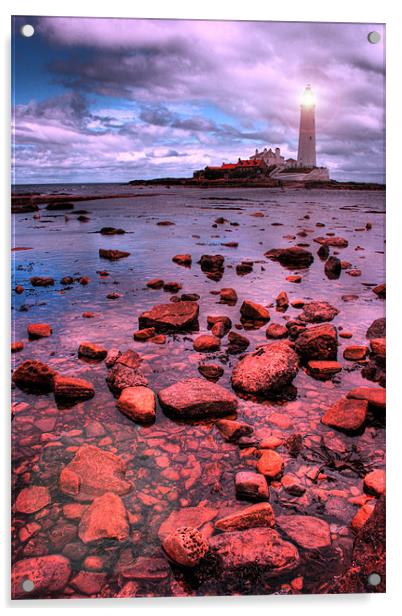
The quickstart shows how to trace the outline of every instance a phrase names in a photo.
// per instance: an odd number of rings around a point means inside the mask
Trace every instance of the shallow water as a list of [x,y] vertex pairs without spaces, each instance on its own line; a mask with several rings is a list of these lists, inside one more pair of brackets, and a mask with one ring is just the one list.
[[[274,402],[239,399],[238,418],[253,425],[257,438],[302,433],[307,446],[316,446],[322,436],[336,433],[319,422],[324,412],[342,394],[359,385],[375,385],[361,377],[361,365],[341,359],[344,346],[366,344],[365,332],[374,319],[384,316],[384,301],[376,297],[371,288],[384,281],[384,192],[366,191],[246,189],[145,188],[130,190],[139,196],[76,203],[76,210],[87,210],[90,222],[77,222],[74,212],[42,212],[38,221],[30,214],[14,214],[14,247],[30,249],[13,252],[13,289],[17,283],[26,289],[22,295],[13,294],[13,340],[22,340],[26,347],[13,358],[16,365],[29,358],[40,360],[64,374],[85,377],[95,385],[96,397],[69,409],[57,408],[52,395],[36,396],[13,390],[13,496],[27,485],[48,485],[52,495],[52,505],[33,516],[15,515],[13,527],[13,559],[73,550],[77,556],[72,565],[79,571],[86,555],[103,554],[107,576],[103,596],[112,596],[119,590],[118,560],[141,556],[162,557],[157,531],[170,512],[184,506],[208,505],[218,511],[217,517],[240,506],[234,491],[234,474],[240,470],[253,469],[257,458],[254,451],[224,442],[212,421],[193,424],[172,421],[159,408],[154,426],[138,426],[116,410],[115,401],[106,384],[106,365],[85,362],[76,356],[80,341],[100,343],[107,348],[133,349],[141,354],[145,373],[154,392],[186,377],[199,377],[198,364],[210,359],[223,365],[225,372],[218,384],[230,388],[231,370],[239,358],[225,353],[226,338],[218,352],[207,355],[193,351],[192,342],[197,334],[168,336],[167,345],[135,342],[131,336],[138,327],[138,315],[156,304],[168,302],[172,294],[147,288],[146,281],[158,277],[183,284],[180,293],[199,293],[200,333],[207,332],[207,315],[228,315],[236,325],[240,319],[239,308],[244,298],[269,306],[283,289],[290,299],[327,300],[341,311],[332,323],[353,333],[351,340],[340,339],[338,357],[344,368],[334,381],[319,382],[300,371],[293,383],[298,390],[295,401]],[[122,457],[127,463],[127,477],[134,482],[134,491],[122,498],[132,516],[131,539],[123,545],[113,542],[84,547],[75,534],[79,522],[64,519],[62,505],[71,501],[57,490],[60,471],[82,443],[93,443]],[[270,489],[270,501],[276,513],[296,512],[314,514],[330,522],[334,547],[325,568],[312,579],[306,565],[292,577],[305,576],[303,592],[317,592],[331,570],[349,559],[353,536],[349,523],[359,508],[348,500],[362,493],[362,478],[350,471],[329,471],[317,481],[311,479],[321,463],[290,457],[283,446],[278,450],[285,459],[285,471],[297,474],[307,493],[300,497],[289,496],[276,481]],[[344,270],[339,280],[326,279],[323,262],[316,256],[311,268],[300,270],[303,282],[294,285],[285,279],[291,272],[263,256],[268,249],[302,244],[315,254],[319,246],[312,238],[331,232],[346,238],[350,246],[338,250],[340,257],[363,271],[360,277],[350,277]],[[170,568],[163,579],[138,581],[138,594],[153,595],[289,592],[288,578],[252,584],[233,580],[230,588],[209,576],[187,576]],[[353,437],[335,434],[369,469],[385,467],[385,431],[381,423],[370,421],[361,435]],[[196,263],[202,254],[223,254],[226,268],[220,282],[209,280]],[[27,341],[28,323],[48,322],[54,330],[51,337],[36,341]],[[234,307],[218,303],[219,296],[210,293],[225,287],[236,288],[239,300]],[[114,248],[131,252],[129,257],[112,263],[99,258],[98,248]],[[30,540],[21,542],[19,530],[34,518],[42,526]],[[33,276],[53,276],[57,283],[51,288],[33,288],[28,279]],[[301,312],[291,307],[283,314],[270,307],[271,323],[282,323]],[[265,327],[245,332],[251,341],[249,352],[266,340]],[[75,283],[68,289],[57,282],[64,276],[89,276],[88,286]],[[252,274],[238,277],[234,266],[246,258],[255,262]],[[192,253],[192,268],[180,267],[171,260],[175,254]],[[106,433],[100,437],[89,437],[85,430],[93,420],[101,423]],[[103,236],[96,232],[106,226],[123,227],[125,235]],[[70,585],[61,596],[80,595]],[[107,294],[115,291],[123,295],[115,300],[106,299]],[[230,222],[212,227],[219,215]],[[86,310],[97,314],[92,320],[81,317]],[[221,245],[230,241],[239,242],[237,249]],[[171,226],[157,226],[163,219],[176,223]],[[342,301],[343,295],[357,295],[353,301]],[[101,279],[99,270],[108,270],[109,276]],[[365,231],[366,222],[372,222],[372,230]],[[213,522],[203,530],[213,532]]]

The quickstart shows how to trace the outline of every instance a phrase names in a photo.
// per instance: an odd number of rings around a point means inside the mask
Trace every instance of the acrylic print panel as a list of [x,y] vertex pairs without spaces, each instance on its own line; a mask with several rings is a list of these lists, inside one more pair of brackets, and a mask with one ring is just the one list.
[[12,598],[132,597],[385,592],[384,494],[385,490],[384,26],[376,24],[281,23],[17,17],[13,21],[13,97],[12,464]]

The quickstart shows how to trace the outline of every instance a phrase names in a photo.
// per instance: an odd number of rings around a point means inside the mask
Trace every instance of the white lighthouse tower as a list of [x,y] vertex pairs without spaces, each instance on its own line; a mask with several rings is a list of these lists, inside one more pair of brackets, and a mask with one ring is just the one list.
[[315,124],[315,101],[310,84],[308,84],[304,91],[300,107],[300,119],[299,140],[298,151],[297,166],[310,168],[312,167],[316,167],[316,147]]

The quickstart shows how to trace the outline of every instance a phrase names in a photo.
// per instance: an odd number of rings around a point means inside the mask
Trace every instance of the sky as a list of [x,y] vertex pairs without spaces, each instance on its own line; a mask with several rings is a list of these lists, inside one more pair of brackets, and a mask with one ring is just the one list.
[[[43,17],[15,17],[13,21],[12,87],[13,119],[13,183],[122,182],[160,177],[191,177],[194,170],[252,156],[257,148],[280,147],[285,157],[297,157],[300,99],[306,84],[311,84],[316,100],[317,164],[329,167],[331,177],[338,180],[384,182],[385,104],[384,26],[380,25],[275,22],[155,20]],[[369,31],[377,31],[383,37],[378,45],[369,44],[367,38]],[[22,37],[21,27],[29,22],[36,30],[31,38]]]

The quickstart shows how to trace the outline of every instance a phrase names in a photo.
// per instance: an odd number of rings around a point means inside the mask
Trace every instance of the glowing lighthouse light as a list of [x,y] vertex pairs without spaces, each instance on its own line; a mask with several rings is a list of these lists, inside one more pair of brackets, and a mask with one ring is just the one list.
[[307,85],[305,89],[301,98],[301,105],[304,107],[311,107],[315,106],[315,98],[310,85]]

